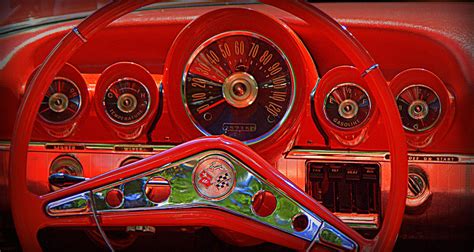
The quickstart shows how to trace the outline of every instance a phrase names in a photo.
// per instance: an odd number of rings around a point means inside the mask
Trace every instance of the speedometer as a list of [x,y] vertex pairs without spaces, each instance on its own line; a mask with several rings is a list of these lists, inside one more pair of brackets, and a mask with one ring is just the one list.
[[294,76],[290,63],[281,49],[269,39],[255,33],[240,31],[233,31],[219,34],[206,41],[192,54],[184,72],[182,92],[187,114],[199,130],[207,135],[217,135],[224,134],[249,144],[263,140],[275,132],[288,116],[293,103],[295,92]]

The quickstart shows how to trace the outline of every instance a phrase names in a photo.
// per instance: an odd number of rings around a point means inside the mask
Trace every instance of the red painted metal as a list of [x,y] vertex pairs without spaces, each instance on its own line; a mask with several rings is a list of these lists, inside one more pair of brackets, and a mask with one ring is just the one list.
[[[16,123],[11,150],[11,188],[16,197],[12,197],[12,209],[19,238],[25,250],[39,250],[35,232],[45,226],[86,224],[91,222],[85,218],[62,218],[52,219],[45,216],[42,210],[45,202],[115,181],[150,169],[151,166],[156,167],[160,162],[178,160],[193,151],[211,149],[222,149],[231,153],[251,167],[270,182],[277,186],[301,204],[314,212],[359,243],[362,248],[373,244],[363,238],[290,182],[255,152],[236,141],[222,137],[211,137],[186,143],[180,146],[152,157],[129,165],[117,170],[101,175],[83,183],[40,197],[34,195],[26,189],[26,157],[28,144],[32,130],[34,117],[38,107],[38,102],[44,93],[48,85],[59,69],[65,62],[81,45],[82,41],[73,33],[69,33],[49,56],[34,78],[25,95]],[[386,223],[390,225],[384,225],[375,240],[375,249],[390,249],[393,245],[400,226],[406,192],[407,153],[400,121],[390,92],[380,71],[376,70],[367,76],[367,82],[373,87],[376,101],[382,105],[382,117],[389,123],[387,128],[389,139],[392,164],[392,173],[391,190],[389,198],[389,208],[386,213]],[[337,41],[343,50],[359,69],[366,69],[372,65],[373,61],[360,44],[348,33],[341,29],[339,25],[323,13],[310,5],[301,3],[285,4],[274,1],[271,4],[296,15],[311,24],[320,27]],[[95,13],[78,26],[79,30],[86,39],[117,18],[149,2],[113,2]],[[134,213],[125,213],[120,216],[110,216],[110,224],[119,222],[121,226],[130,223],[137,224],[134,217],[140,216],[142,222],[149,214],[151,219],[164,224],[169,220],[161,215],[147,213],[138,215]],[[305,244],[288,235],[279,236],[277,231],[273,230],[274,235],[264,236],[269,241],[301,250]],[[210,225],[215,224],[216,217],[227,215],[220,213],[214,213],[214,210],[207,210],[197,215],[193,214],[192,223],[198,223],[207,217],[213,216],[200,225]],[[254,236],[256,231],[262,231],[266,229],[259,224],[251,224],[244,229],[240,224],[231,225],[231,229]],[[32,208],[40,211],[30,215],[23,206],[24,202],[28,202]],[[230,224],[239,217],[226,216],[225,223]],[[102,215],[103,225],[108,225],[109,215]],[[184,217],[179,220],[189,225]],[[175,221],[167,224],[177,225]]]
[[[451,88],[451,92],[456,98],[454,106],[456,111],[453,122],[443,135],[436,136],[435,143],[421,150],[428,153],[459,153],[471,154],[474,149],[474,142],[462,136],[474,122],[474,117],[463,116],[473,112],[470,100],[474,93],[470,84],[474,78],[474,73],[466,47],[471,29],[459,25],[469,23],[461,21],[465,18],[465,4],[441,4],[425,3],[409,4],[405,3],[369,4],[363,9],[356,3],[323,3],[315,5],[340,21],[371,53],[389,81],[404,69],[422,67],[434,73],[447,85]],[[149,70],[152,74],[161,74],[163,70],[163,63],[174,39],[181,29],[197,16],[206,12],[223,8],[223,6],[212,6],[181,9],[169,9],[162,11],[157,15],[158,10],[143,11],[132,13],[116,21],[81,48],[81,53],[74,54],[69,62],[80,70],[87,82],[89,74],[98,75],[108,66],[120,61],[132,59]],[[0,126],[0,139],[10,140],[21,96],[32,71],[40,64],[59,41],[78,21],[62,23],[44,26],[25,32],[14,33],[0,39],[4,50],[0,51],[3,67],[0,72],[0,89],[0,107],[7,107],[2,116],[3,122]],[[308,26],[302,21],[266,5],[245,5],[244,7],[254,9],[276,17],[293,29],[304,42],[317,65],[319,74],[323,75],[336,66],[351,63],[324,32]],[[74,142],[96,142],[109,143],[118,141],[114,133],[97,116],[94,109],[90,109],[79,123],[73,135],[63,140]],[[300,129],[294,145],[299,147],[326,148],[323,140],[312,122],[309,109],[305,109],[299,125]],[[169,115],[173,112],[172,108],[168,108],[165,101],[163,115],[152,135],[154,141],[160,143],[179,143],[187,141],[171,122]],[[374,123],[365,142],[357,146],[356,150],[388,150],[383,121],[379,116]],[[56,141],[41,130],[34,131],[32,138],[37,141]],[[335,141],[328,147],[332,149],[344,149],[349,148]],[[132,141],[138,143],[146,143],[145,136]],[[149,36],[152,29],[157,31],[158,36]],[[92,98],[94,81],[90,87],[90,93]],[[133,46],[140,43],[140,51]],[[438,19],[432,19],[430,15],[436,15]],[[128,52],[125,60],[123,51]],[[426,53],[420,53],[420,47]],[[418,10],[431,10],[425,12]],[[397,16],[391,17],[391,13]]]

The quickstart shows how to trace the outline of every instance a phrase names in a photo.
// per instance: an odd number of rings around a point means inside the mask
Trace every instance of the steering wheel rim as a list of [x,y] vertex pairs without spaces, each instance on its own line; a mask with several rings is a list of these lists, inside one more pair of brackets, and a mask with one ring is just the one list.
[[[28,231],[30,222],[34,222],[34,217],[29,216],[24,207],[25,202],[31,203],[30,208],[44,209],[44,202],[28,190],[26,178],[28,145],[30,140],[34,122],[31,118],[35,118],[40,102],[51,81],[59,70],[74,53],[96,33],[118,18],[141,7],[160,1],[154,0],[145,0],[143,1],[115,1],[100,9],[87,18],[63,38],[49,55],[36,74],[26,91],[20,106],[13,133],[10,154],[10,171],[11,205],[13,217],[19,239],[25,250],[35,250],[40,249],[36,239],[36,232]],[[374,90],[373,94],[376,101],[380,106],[382,119],[387,125],[386,129],[388,138],[391,164],[391,184],[385,216],[384,224],[374,240],[364,240],[360,235],[357,239],[362,249],[389,250],[393,248],[401,224],[405,203],[407,183],[407,150],[404,132],[393,97],[381,71],[377,68],[372,58],[359,42],[346,30],[335,21],[315,7],[302,1],[287,2],[270,0],[263,2],[290,13],[312,25],[321,29],[336,40],[343,51],[358,69],[363,69],[363,77]],[[331,219],[336,218],[326,211],[317,214],[324,219]],[[357,233],[345,225],[341,230],[357,237]],[[36,242],[31,242],[32,238]]]

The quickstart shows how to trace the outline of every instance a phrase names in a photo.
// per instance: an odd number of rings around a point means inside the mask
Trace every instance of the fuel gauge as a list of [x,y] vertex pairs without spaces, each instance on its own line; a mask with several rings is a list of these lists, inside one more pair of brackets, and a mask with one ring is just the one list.
[[371,101],[366,91],[361,87],[352,83],[344,83],[336,86],[328,93],[324,102],[324,113],[327,119],[330,123],[338,128],[346,130],[354,129],[366,122],[369,117],[371,106]]

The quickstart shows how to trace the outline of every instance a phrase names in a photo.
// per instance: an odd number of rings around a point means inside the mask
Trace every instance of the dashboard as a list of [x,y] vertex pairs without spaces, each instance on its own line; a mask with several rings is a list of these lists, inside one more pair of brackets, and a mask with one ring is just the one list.
[[[472,217],[474,174],[472,170],[474,142],[470,133],[474,122],[472,105],[474,70],[472,29],[464,29],[473,18],[467,13],[474,8],[472,4],[403,3],[365,4],[366,8],[350,3],[324,3],[315,5],[337,20],[361,42],[378,64],[366,69],[357,69],[324,31],[313,27],[287,13],[265,5],[209,6],[140,10],[119,19],[83,46],[58,72],[44,96],[38,112],[29,149],[28,162],[34,166],[27,174],[29,190],[39,195],[60,189],[48,181],[52,174],[62,173],[85,178],[97,176],[203,136],[227,135],[251,147],[299,187],[366,237],[373,237],[382,224],[390,185],[390,158],[385,125],[371,89],[363,77],[376,68],[382,71],[393,94],[404,129],[408,148],[409,172],[408,196],[401,237],[431,239],[472,239],[473,222],[456,216]],[[20,100],[40,65],[60,39],[81,20],[72,20],[4,34],[1,38],[0,107],[5,108],[0,126],[1,191],[7,199],[9,145]],[[9,211],[9,201],[1,200],[2,211]],[[419,13],[427,7],[430,13]],[[432,228],[434,223],[444,228]],[[435,14],[438,20],[428,19]]]

